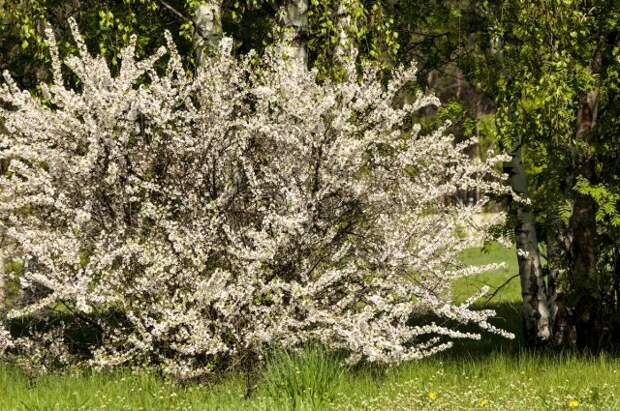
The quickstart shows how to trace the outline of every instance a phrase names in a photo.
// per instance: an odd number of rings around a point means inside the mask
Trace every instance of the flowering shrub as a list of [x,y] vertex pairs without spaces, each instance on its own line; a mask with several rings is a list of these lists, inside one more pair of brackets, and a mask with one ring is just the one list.
[[[8,357],[40,359],[42,349],[58,364],[88,360],[103,367],[124,364],[161,366],[163,371],[185,378],[205,375],[214,369],[261,357],[265,349],[293,347],[312,340],[351,353],[350,361],[364,360],[388,363],[421,358],[450,347],[452,338],[480,338],[480,332],[458,331],[458,323],[507,336],[511,335],[488,323],[495,312],[470,308],[477,296],[461,304],[453,303],[452,280],[494,267],[462,267],[456,255],[475,241],[471,235],[457,235],[485,203],[463,206],[446,200],[459,189],[477,188],[487,193],[504,193],[503,177],[493,170],[498,157],[481,164],[464,153],[471,142],[456,144],[444,127],[424,136],[412,117],[419,108],[438,103],[435,98],[421,95],[401,107],[394,106],[395,95],[414,78],[415,68],[397,70],[385,88],[376,72],[368,68],[340,83],[317,82],[315,72],[298,67],[276,46],[259,58],[253,54],[239,59],[231,56],[229,40],[195,75],[187,75],[168,33],[168,46],[142,62],[134,59],[135,38],[123,54],[120,72],[113,76],[103,58],[90,56],[72,21],[79,54],[63,61],[79,80],[78,89],[66,88],[53,34],[49,31],[54,84],[42,85],[42,99],[18,88],[7,73],[0,89],[5,134],[0,137],[0,158],[10,161],[8,173],[0,178],[0,231],[14,243],[16,251],[5,257],[21,261],[20,283],[29,296],[6,314],[5,325],[20,318],[35,318],[46,325],[15,336],[0,328],[0,349]],[[60,316],[96,331],[96,338],[80,349]],[[416,323],[416,317],[431,314],[451,321],[454,327]],[[154,68],[160,58],[167,62],[164,71]]]

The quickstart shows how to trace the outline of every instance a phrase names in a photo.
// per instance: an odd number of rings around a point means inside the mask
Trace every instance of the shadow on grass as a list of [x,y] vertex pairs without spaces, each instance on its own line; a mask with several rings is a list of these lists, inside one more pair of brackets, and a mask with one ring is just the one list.
[[[438,359],[445,362],[461,362],[483,361],[489,358],[496,358],[500,357],[510,360],[516,360],[526,357],[530,358],[534,357],[543,360],[550,360],[566,358],[567,356],[591,360],[601,357],[609,359],[620,359],[620,347],[616,346],[610,349],[594,352],[585,350],[557,349],[548,347],[534,348],[527,346],[524,338],[522,317],[521,310],[522,306],[521,302],[513,301],[509,302],[498,302],[476,307],[480,309],[492,309],[496,311],[496,316],[491,319],[490,323],[497,327],[515,334],[514,340],[483,331],[481,340],[456,340],[452,348],[433,357],[429,360]],[[480,332],[480,328],[473,326],[458,328],[463,331]]]
[[[523,335],[523,327],[521,313],[521,302],[498,302],[500,303],[489,304],[479,308],[492,309],[496,311],[496,316],[491,319],[490,323],[499,328],[512,333],[516,336],[513,340],[491,333],[483,332],[481,340],[463,340],[455,341],[454,347],[439,355],[443,359],[453,359],[464,360],[479,359],[500,353],[504,355],[516,356],[525,349],[525,345]],[[479,332],[480,328],[471,326],[463,329],[474,332]]]

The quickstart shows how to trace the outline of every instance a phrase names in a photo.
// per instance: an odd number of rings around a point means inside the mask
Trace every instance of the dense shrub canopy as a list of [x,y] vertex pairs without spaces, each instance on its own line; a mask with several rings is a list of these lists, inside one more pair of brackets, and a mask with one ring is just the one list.
[[[423,136],[414,120],[417,109],[439,103],[432,97],[419,95],[404,105],[395,105],[396,95],[414,78],[415,68],[399,69],[385,87],[374,70],[366,67],[359,76],[351,66],[346,79],[338,83],[316,81],[316,72],[299,67],[277,45],[260,56],[231,57],[229,40],[195,75],[187,74],[168,34],[168,46],[144,61],[134,61],[134,42],[123,53],[121,72],[113,76],[103,58],[90,56],[73,23],[79,54],[63,62],[79,80],[79,89],[66,89],[55,44],[50,34],[54,83],[42,86],[44,99],[20,90],[6,73],[0,92],[5,133],[0,136],[0,158],[10,161],[8,173],[0,178],[0,232],[15,244],[5,261],[19,261],[22,268],[15,273],[27,297],[7,313],[5,325],[19,318],[35,318],[47,324],[18,335],[0,330],[0,350],[8,357],[39,360],[44,350],[58,364],[89,360],[98,365],[155,364],[180,377],[201,376],[220,366],[258,358],[268,347],[292,347],[311,340],[351,353],[351,360],[390,362],[421,358],[450,347],[452,338],[480,338],[480,332],[458,331],[458,324],[473,324],[484,330],[510,336],[487,322],[495,312],[470,308],[477,296],[456,305],[451,292],[453,280],[491,267],[461,267],[457,253],[474,243],[472,218],[486,203],[462,205],[449,200],[456,191],[476,188],[487,193],[506,193],[502,177],[492,168],[501,158],[480,162],[464,153],[471,142],[456,144],[443,128]],[[99,338],[79,350],[61,321],[52,320],[58,311],[98,331]],[[450,327],[413,321],[424,313],[447,319]],[[153,64],[167,58],[167,70],[158,73]]]

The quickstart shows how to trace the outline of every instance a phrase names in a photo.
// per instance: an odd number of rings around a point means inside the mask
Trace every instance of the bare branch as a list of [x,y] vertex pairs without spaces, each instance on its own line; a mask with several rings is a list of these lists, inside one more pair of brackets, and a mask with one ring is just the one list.
[[158,0],[160,4],[169,10],[174,14],[180,18],[185,21],[191,21],[191,19],[180,12],[165,1],[163,0]]
[[485,302],[485,304],[489,303],[491,300],[493,298],[506,286],[514,279],[519,277],[519,274],[515,274],[509,278],[503,283],[494,290],[494,291],[488,298]]

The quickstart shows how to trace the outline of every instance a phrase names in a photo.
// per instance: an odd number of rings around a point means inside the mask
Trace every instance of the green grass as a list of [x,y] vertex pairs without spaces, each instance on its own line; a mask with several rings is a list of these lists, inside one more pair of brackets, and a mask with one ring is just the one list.
[[[213,385],[179,385],[161,379],[146,371],[134,373],[127,371],[53,374],[31,381],[21,372],[13,368],[0,368],[0,410],[289,410],[463,410],[467,409],[544,410],[586,409],[597,410],[620,410],[620,359],[609,354],[601,356],[557,355],[534,353],[523,350],[520,339],[510,340],[490,336],[479,342],[461,342],[452,350],[439,356],[390,368],[368,366],[352,369],[343,366],[334,355],[326,352],[319,347],[311,347],[301,354],[274,353],[261,377],[251,375],[249,385],[254,389],[247,400],[248,379],[241,375],[232,375]],[[486,284],[493,286],[501,285],[516,272],[514,252],[493,245],[486,254],[476,250],[468,250],[463,257],[468,263],[479,264],[502,261],[506,262],[506,269],[473,277],[456,284],[455,293],[464,295]],[[500,291],[488,304],[499,311],[494,323],[520,334],[520,290],[516,278]]]
[[474,265],[481,265],[502,262],[505,266],[503,269],[481,274],[468,278],[460,280],[456,285],[456,294],[466,298],[484,285],[490,286],[492,291],[503,284],[510,279],[492,299],[491,302],[518,302],[521,298],[520,286],[518,277],[514,277],[518,272],[518,268],[514,250],[506,248],[496,243],[492,243],[484,249],[472,249],[466,250],[463,254],[463,260],[469,264]]

